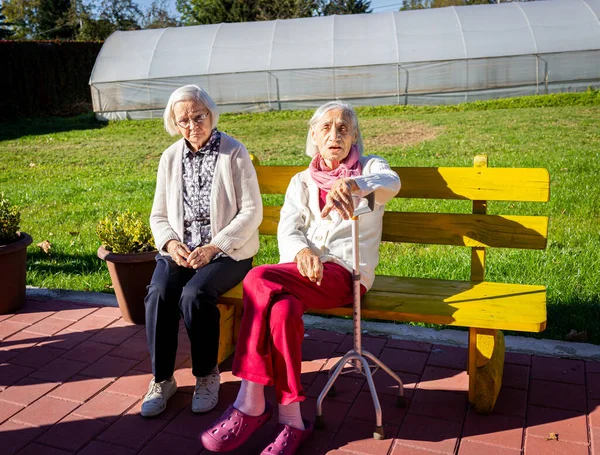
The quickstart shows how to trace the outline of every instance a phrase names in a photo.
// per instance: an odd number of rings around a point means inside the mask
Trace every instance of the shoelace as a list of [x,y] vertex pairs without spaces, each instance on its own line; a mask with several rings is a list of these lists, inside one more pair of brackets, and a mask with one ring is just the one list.
[[145,395],[148,396],[152,395],[155,393],[161,394],[162,396],[162,387],[161,383],[159,383],[153,382],[147,394]]
[[219,376],[212,374],[211,375],[203,377],[197,378],[197,382],[195,388],[195,394],[202,387],[203,387],[207,388],[210,384],[215,382]]

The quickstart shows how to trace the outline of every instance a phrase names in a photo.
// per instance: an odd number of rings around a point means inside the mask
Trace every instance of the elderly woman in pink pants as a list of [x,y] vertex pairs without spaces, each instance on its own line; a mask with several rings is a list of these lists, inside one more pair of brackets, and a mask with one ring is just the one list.
[[272,417],[273,408],[265,399],[264,386],[274,386],[278,405],[279,424],[273,437],[262,453],[267,454],[292,455],[311,434],[313,425],[302,417],[299,404],[306,398],[301,383],[301,345],[304,335],[302,315],[309,308],[335,308],[353,302],[351,218],[354,208],[354,199],[375,193],[375,210],[360,217],[361,289],[363,293],[371,287],[378,260],[378,248],[381,237],[384,206],[400,189],[400,178],[381,157],[363,155],[363,143],[356,114],[352,107],[335,100],[319,107],[310,121],[306,153],[313,158],[308,168],[293,177],[287,190],[278,228],[280,264],[259,266],[250,271],[244,281],[244,312],[233,364],[233,374],[243,379],[236,401],[214,423],[200,434],[201,442],[206,449],[216,452],[231,451],[241,446]]

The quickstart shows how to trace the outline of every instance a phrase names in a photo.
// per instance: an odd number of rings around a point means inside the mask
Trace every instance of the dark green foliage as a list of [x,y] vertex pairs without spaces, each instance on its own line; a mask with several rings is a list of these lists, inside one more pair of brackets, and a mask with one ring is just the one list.
[[69,21],[69,15],[71,8],[71,0],[39,0],[37,15],[38,29],[37,38],[44,39],[73,39],[75,35],[75,30],[73,26]]
[[4,193],[0,193],[0,245],[4,245],[12,242],[18,239],[18,235],[20,219],[20,212],[18,207],[11,205],[10,201],[4,197]]
[[324,1],[320,12],[321,15],[336,15],[355,14],[370,13],[370,1],[360,0],[330,0],[328,1]]
[[0,4],[0,40],[4,40],[9,39],[14,35],[14,32],[10,27],[11,24],[7,22],[6,18],[3,13],[2,11],[4,6]]
[[515,1],[534,1],[532,0],[404,0],[400,10],[408,10],[423,9],[456,6],[464,6],[482,4],[490,4],[505,3]]

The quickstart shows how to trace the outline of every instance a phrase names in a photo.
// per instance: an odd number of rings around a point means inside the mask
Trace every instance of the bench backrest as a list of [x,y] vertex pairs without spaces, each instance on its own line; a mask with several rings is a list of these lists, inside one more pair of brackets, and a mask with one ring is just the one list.
[[[487,168],[487,156],[479,155],[474,158],[474,167],[394,167],[402,182],[401,190],[396,197],[401,198],[472,200],[472,213],[463,214],[453,213],[433,213],[386,211],[384,216],[382,240],[393,242],[450,245],[471,247],[471,281],[483,281],[485,274],[485,247],[495,247],[529,249],[545,249],[548,231],[548,218],[544,216],[487,215],[487,201],[548,202],[550,194],[549,172],[545,169],[535,168]],[[255,160],[256,169],[262,194],[284,194],[292,176],[306,168],[306,166],[262,166]],[[260,227],[260,234],[276,235],[280,206],[265,206],[263,221]]]

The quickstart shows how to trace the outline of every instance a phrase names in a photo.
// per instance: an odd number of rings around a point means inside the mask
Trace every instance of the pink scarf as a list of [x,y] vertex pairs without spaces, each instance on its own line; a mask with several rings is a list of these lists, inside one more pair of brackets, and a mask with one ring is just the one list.
[[325,191],[329,191],[336,180],[343,178],[349,178],[362,175],[362,167],[359,160],[360,156],[356,145],[352,145],[350,152],[346,158],[342,161],[336,169],[332,170],[328,168],[320,153],[316,153],[309,166],[309,171],[312,178],[319,188]]

